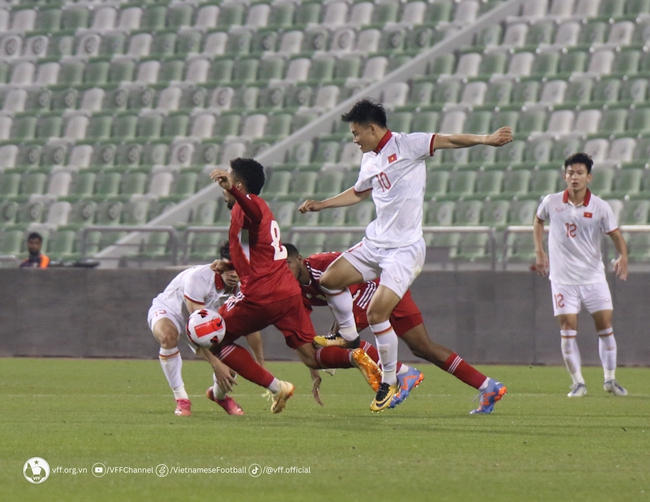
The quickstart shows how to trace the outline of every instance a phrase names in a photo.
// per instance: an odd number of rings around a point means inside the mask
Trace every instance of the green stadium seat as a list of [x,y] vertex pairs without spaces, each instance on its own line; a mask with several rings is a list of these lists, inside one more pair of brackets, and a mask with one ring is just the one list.
[[167,8],[161,5],[150,5],[143,9],[140,21],[140,29],[146,30],[150,32],[159,31],[165,29]]
[[581,73],[585,71],[588,55],[587,51],[581,50],[572,50],[561,54],[558,65],[558,73],[563,74]]
[[634,16],[639,14],[643,14],[650,13],[650,0],[627,0],[625,4],[625,14]]
[[585,46],[591,46],[595,44],[601,44],[606,41],[607,23],[600,21],[593,21],[585,24],[581,28],[578,40],[578,44]]
[[520,169],[516,170],[510,170],[505,172],[503,181],[502,196],[506,196],[510,197],[521,196],[527,194],[529,190],[529,186],[531,175],[531,171],[526,169]]
[[369,202],[363,202],[352,206],[348,207],[346,214],[346,225],[353,226],[366,227],[375,217],[375,205]]
[[306,256],[313,254],[324,252],[325,242],[330,239],[330,235],[323,232],[307,232],[305,233],[294,233],[292,237],[293,243],[300,251],[301,255]]
[[525,262],[533,264],[536,258],[533,232],[528,233],[512,233],[508,235],[505,252],[505,258],[506,262]]
[[122,175],[120,187],[120,195],[139,195],[144,194],[147,181],[148,173],[137,171],[128,171]]
[[550,139],[544,138],[540,138],[531,141],[527,143],[525,152],[524,153],[524,161],[528,162],[532,162],[536,164],[541,164],[548,163],[551,157],[552,143]]
[[534,170],[531,172],[530,191],[531,194],[539,196],[545,195],[551,193],[555,193],[557,190],[558,183],[560,179],[560,171],[557,169],[550,169],[546,170]]
[[437,131],[440,117],[438,112],[432,111],[422,111],[414,114],[411,124],[411,132],[433,132]]
[[279,29],[290,29],[293,25],[294,15],[297,5],[293,3],[285,2],[287,3],[278,3],[271,6],[271,11],[268,18],[267,26],[276,30]]
[[647,79],[630,79],[628,80],[624,80],[621,85],[621,101],[627,103],[645,103],[646,99],[648,84]]
[[497,81],[490,82],[484,98],[484,103],[489,105],[500,106],[506,105],[510,103],[510,98],[512,91],[513,83],[509,80],[495,80]]
[[74,230],[66,229],[59,229],[49,236],[47,250],[48,255],[53,260],[68,260],[77,259],[78,255],[76,247],[76,233]]
[[138,116],[133,114],[124,114],[126,115],[116,116],[113,120],[111,137],[121,140],[127,140],[135,138],[137,129],[138,120]]
[[59,138],[61,133],[62,117],[61,115],[46,115],[39,118],[36,128],[36,138],[47,140],[51,138]]
[[42,7],[37,10],[34,28],[37,31],[46,32],[50,33],[59,31],[61,26],[62,12],[61,8],[52,8]]
[[490,124],[492,117],[492,112],[488,111],[473,111],[468,117],[464,124],[463,128],[465,133],[474,134],[487,134],[491,132],[490,128]]
[[627,195],[638,194],[641,190],[641,185],[644,173],[642,169],[633,168],[631,169],[624,169],[616,173],[614,180],[613,192],[610,197],[613,198],[622,198]]
[[78,197],[86,197],[94,195],[94,187],[97,174],[93,172],[80,172],[74,174],[69,191],[70,195]]
[[551,161],[558,161],[558,165],[563,166],[564,160],[574,153],[581,151],[581,144],[580,140],[574,137],[566,137],[554,142],[551,152]]
[[64,30],[76,30],[82,28],[87,28],[89,23],[90,11],[85,7],[72,7],[70,8],[62,9],[61,20],[61,28]]
[[503,52],[489,52],[483,56],[478,69],[478,74],[482,76],[498,75],[506,73],[508,58],[507,54]]
[[635,262],[646,262],[650,260],[650,233],[630,233],[626,238],[628,249],[628,256],[630,261]]
[[493,147],[485,145],[479,145],[474,148],[471,148],[469,152],[469,162],[475,165],[482,166],[489,169],[494,162],[496,157],[496,149]]
[[540,132],[545,130],[546,113],[541,110],[530,110],[528,111],[521,112],[517,125],[517,133],[523,133]]
[[650,201],[646,200],[632,200],[624,202],[624,207],[620,219],[620,223],[626,225],[647,225],[650,211]]
[[538,101],[538,98],[540,86],[540,82],[537,80],[522,80],[524,81],[517,82],[513,85],[512,96],[512,103],[516,104],[533,103]]
[[126,82],[132,82],[135,68],[135,62],[131,60],[115,60],[110,64],[109,75],[109,82],[118,84]]
[[617,172],[613,169],[598,169],[593,171],[592,176],[592,180],[590,183],[589,187],[592,192],[597,195],[604,198],[608,197],[611,191],[615,174]]
[[49,36],[49,41],[47,45],[47,51],[46,56],[59,58],[63,56],[68,56],[72,54],[74,45],[74,35],[67,33],[61,33],[63,34],[53,35],[55,34]]
[[0,254],[5,255],[17,255],[22,254],[22,248],[24,241],[24,231],[17,229],[6,229],[0,233]]
[[173,31],[161,31],[154,34],[148,53],[149,54],[141,53],[141,56],[151,55],[161,58],[173,56],[175,52],[177,34]]
[[433,93],[433,104],[446,105],[452,103],[457,103],[460,96],[461,83],[456,80],[446,80],[437,84]]
[[455,206],[454,202],[448,201],[430,201],[424,213],[424,220],[426,225],[433,226],[448,226],[452,225],[453,221]]
[[0,203],[0,229],[15,224],[17,214],[19,205],[16,201],[9,200],[5,200]]
[[227,238],[227,234],[220,232],[203,232],[191,234],[189,245],[189,259],[205,262],[205,261],[215,259],[219,254],[219,249],[223,240]]
[[43,194],[46,186],[48,175],[44,172],[27,172],[22,176],[20,194],[25,195]]
[[552,43],[555,27],[555,23],[542,21],[531,25],[526,36],[525,45],[532,46],[547,45]]
[[592,79],[576,79],[576,80],[569,82],[567,88],[564,99],[564,102],[568,104],[588,104],[591,100],[591,96],[594,83]]
[[477,36],[476,41],[476,45],[480,47],[500,45],[503,33],[503,27],[499,24],[493,24],[483,29]]
[[517,200],[510,203],[508,214],[508,225],[523,226],[530,225],[533,223],[538,205],[538,201],[528,200]]
[[492,170],[488,171],[482,171],[478,173],[476,181],[476,189],[473,197],[478,197],[482,198],[489,197],[493,197],[500,194],[504,175],[504,172],[500,170]]
[[275,171],[270,176],[264,187],[263,194],[264,197],[273,198],[286,195],[288,195],[292,177],[292,173],[285,171]]
[[427,180],[425,192],[425,197],[427,198],[438,197],[446,195],[449,182],[450,175],[449,171],[431,171],[427,173]]
[[456,57],[452,54],[441,54],[434,59],[429,65],[428,69],[427,74],[431,76],[443,75],[452,74],[454,71],[456,63]]
[[644,133],[650,131],[650,108],[637,108],[629,111],[627,119],[627,127],[625,130],[628,132],[639,132]]
[[0,174],[0,194],[3,198],[8,197],[17,196],[20,188],[21,174],[16,172],[4,172]]
[[452,199],[457,199],[461,197],[473,194],[477,175],[475,171],[453,171],[450,175],[447,198]]
[[612,74],[616,74],[627,77],[635,75],[639,70],[639,64],[641,60],[641,53],[637,50],[624,50],[617,53],[614,59],[611,70]]
[[557,72],[560,58],[560,54],[557,52],[541,52],[543,53],[537,54],[531,68],[531,76],[540,76],[547,77],[555,75]]
[[625,6],[626,0],[601,0],[599,7],[599,15],[609,17],[617,17],[622,16],[625,10]]
[[455,206],[454,213],[454,225],[462,226],[479,225],[481,216],[482,202],[475,200],[470,201],[458,201]]
[[24,115],[20,116],[15,116],[11,125],[10,136],[13,140],[22,141],[34,139],[37,121],[37,116],[33,115]]

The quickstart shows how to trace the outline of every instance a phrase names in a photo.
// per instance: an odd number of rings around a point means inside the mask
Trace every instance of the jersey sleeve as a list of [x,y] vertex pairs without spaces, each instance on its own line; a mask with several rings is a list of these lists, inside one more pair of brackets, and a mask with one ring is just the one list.
[[357,180],[353,188],[356,193],[360,193],[365,192],[373,188],[372,183],[373,178],[364,176],[361,171]]
[[406,134],[403,139],[403,144],[406,149],[408,157],[415,160],[421,160],[434,155],[434,145],[435,134],[429,133],[418,132],[414,133]]
[[603,216],[601,220],[602,229],[607,235],[613,232],[620,227],[619,226],[615,215],[610,205],[606,201],[603,205]]
[[199,268],[186,276],[183,281],[183,290],[184,298],[201,305],[205,304],[205,299],[207,295],[207,284]]
[[245,215],[252,223],[260,223],[263,217],[263,213],[258,203],[255,199],[255,196],[251,196],[250,194],[244,194],[235,187],[233,186],[229,191],[237,201]]
[[540,220],[544,220],[544,221],[548,220],[549,215],[548,213],[549,195],[546,195],[538,207],[536,214],[536,215]]

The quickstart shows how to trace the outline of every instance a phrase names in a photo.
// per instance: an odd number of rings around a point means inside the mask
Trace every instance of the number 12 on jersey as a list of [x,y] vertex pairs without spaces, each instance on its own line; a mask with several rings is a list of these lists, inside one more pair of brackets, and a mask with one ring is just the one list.
[[274,249],[274,260],[286,260],[288,255],[287,249],[281,244],[280,229],[278,223],[273,219],[270,224],[271,238],[272,242],[271,243]]

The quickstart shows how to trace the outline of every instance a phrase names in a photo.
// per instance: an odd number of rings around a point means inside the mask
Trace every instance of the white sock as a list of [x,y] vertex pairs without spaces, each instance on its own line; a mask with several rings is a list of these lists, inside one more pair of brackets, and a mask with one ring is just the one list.
[[397,382],[396,371],[398,347],[398,339],[389,321],[369,326],[375,335],[377,348],[382,366],[383,372],[382,382],[393,385]]
[[176,400],[183,399],[189,399],[187,392],[185,390],[181,374],[182,364],[182,359],[178,348],[165,349],[161,347],[159,351],[159,357],[162,369],[172,390]]
[[617,346],[612,327],[598,332],[599,340],[599,353],[604,371],[604,381],[614,380],[617,360]]
[[352,296],[348,288],[341,290],[331,290],[320,287],[326,293],[329,306],[339,326],[339,332],[343,338],[349,341],[355,340],[359,336],[357,332],[353,312],[353,301]]
[[403,363],[402,364],[400,368],[397,372],[398,375],[406,373],[410,368],[410,367]]
[[487,377],[486,378],[479,388],[478,390],[481,391],[485,390],[487,387],[490,381],[490,379],[491,378]]
[[212,388],[214,397],[218,400],[222,400],[226,397],[227,393],[222,391],[220,389],[216,380],[216,377],[213,372],[212,378],[214,383]]
[[566,367],[571,375],[574,384],[579,383],[585,384],[584,378],[581,373],[581,359],[576,339],[577,331],[573,330],[561,330],[560,332],[562,337],[561,344],[562,352]]
[[277,378],[274,378],[270,385],[268,386],[268,390],[275,394],[280,390],[279,382]]

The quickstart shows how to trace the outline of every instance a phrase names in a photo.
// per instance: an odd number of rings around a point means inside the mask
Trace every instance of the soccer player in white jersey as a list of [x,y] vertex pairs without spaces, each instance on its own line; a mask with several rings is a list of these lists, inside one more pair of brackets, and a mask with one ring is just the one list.
[[[581,371],[581,361],[577,342],[578,314],[583,303],[593,318],[599,339],[599,353],[604,371],[604,390],[619,396],[627,395],[627,391],[616,382],[615,376],[617,348],[612,326],[612,301],[601,253],[601,242],[604,234],[610,235],[619,256],[614,265],[616,275],[624,281],[627,277],[627,248],[613,212],[608,203],[590,192],[587,185],[591,180],[592,159],[584,153],[575,153],[564,162],[564,176],[567,187],[565,191],[547,195],[538,208],[534,224],[534,232],[537,272],[543,276],[549,275],[552,288],[554,314],[560,323],[561,347],[564,360],[573,381],[568,397],[579,397],[586,394],[587,390]],[[545,253],[543,245],[544,225],[546,220],[551,220],[548,243],[549,256]]]
[[[236,290],[239,280],[235,271],[227,271],[220,274],[214,272],[209,264],[186,269],[175,277],[161,294],[154,299],[148,314],[148,323],[153,334],[160,344],[159,359],[164,373],[172,390],[177,403],[175,414],[181,416],[191,416],[191,404],[181,375],[182,361],[178,346],[179,334],[184,331],[187,316],[184,312],[184,306],[189,313],[202,308],[218,309]],[[213,385],[206,392],[207,397],[218,404],[229,414],[242,416],[243,412],[235,401],[225,394],[233,388],[234,376],[229,368],[208,350],[192,347],[199,356],[207,360],[213,367]],[[247,336],[247,340],[253,351],[258,363],[263,364],[262,340],[259,331]],[[222,246],[222,258],[229,258],[223,255],[224,249]]]
[[[384,372],[381,385],[371,405],[371,411],[379,411],[389,407],[394,397],[398,397],[399,387],[396,372],[398,339],[389,321],[391,313],[421,271],[425,258],[425,245],[422,232],[423,204],[426,182],[426,169],[424,160],[438,149],[461,148],[481,144],[499,147],[513,140],[510,128],[504,127],[489,135],[416,133],[393,133],[387,127],[386,113],[382,105],[371,99],[359,100],[341,119],[349,125],[354,141],[363,153],[358,180],[355,185],[338,195],[323,201],[306,200],[300,207],[301,213],[357,204],[372,196],[378,217],[368,225],[364,239],[343,254],[329,266],[321,278],[320,287],[328,294],[328,302],[339,325],[340,336],[318,337],[314,341],[323,345],[347,346],[354,343],[358,337],[354,321],[352,297],[347,286],[380,278],[380,284],[369,305],[367,315],[370,327],[374,334]],[[503,385],[495,381],[499,388],[480,389],[497,400],[506,392]]]

